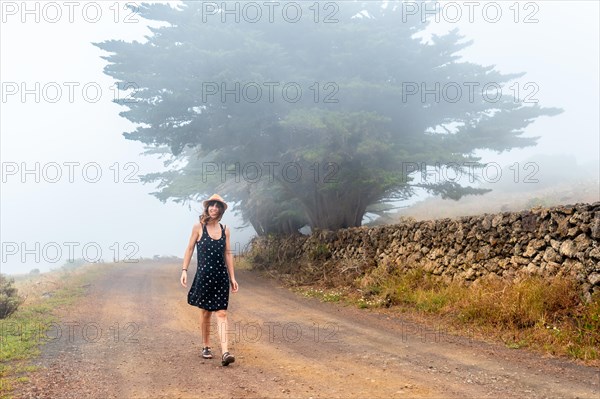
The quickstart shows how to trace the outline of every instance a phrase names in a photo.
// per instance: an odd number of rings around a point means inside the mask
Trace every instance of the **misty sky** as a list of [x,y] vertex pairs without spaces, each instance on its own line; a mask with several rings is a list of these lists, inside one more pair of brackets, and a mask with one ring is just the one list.
[[[90,43],[111,39],[140,40],[149,33],[145,21],[122,8],[126,2],[77,2],[71,23],[65,2],[55,2],[62,12],[62,18],[56,18],[56,10],[45,6],[49,2],[29,2],[33,13],[24,15],[20,2],[2,1],[2,19],[0,29],[0,80],[2,84],[0,124],[2,176],[1,209],[2,273],[24,273],[36,267],[42,271],[61,266],[69,257],[94,259],[99,248],[105,261],[152,256],[156,254],[182,256],[193,225],[202,205],[183,206],[171,203],[163,204],[148,194],[154,188],[136,181],[136,175],[161,170],[163,161],[138,155],[144,150],[140,143],[125,140],[121,133],[133,130],[134,125],[117,115],[126,108],[112,103],[116,95],[113,79],[101,73],[106,62],[99,57],[104,53]],[[484,65],[494,65],[503,73],[528,72],[516,81],[522,97],[537,89],[531,97],[539,100],[541,106],[562,108],[565,112],[552,118],[543,117],[527,128],[527,136],[541,136],[538,146],[501,154],[481,152],[485,161],[504,165],[522,161],[535,154],[564,154],[574,156],[578,163],[597,165],[600,151],[599,3],[595,1],[552,1],[522,2],[512,9],[513,2],[501,2],[502,18],[493,24],[482,17],[481,7],[475,9],[473,22],[469,22],[465,2],[458,2],[464,15],[456,24],[442,18],[439,23],[433,22],[423,40],[431,33],[443,33],[456,26],[474,44],[461,53],[466,60]],[[252,234],[251,228],[240,232],[232,228],[232,246],[243,246]],[[223,221],[235,227],[239,223],[228,210]],[[35,173],[23,174],[23,167],[34,171],[37,163],[41,180],[37,183]],[[30,90],[23,100],[21,96],[23,87]],[[537,22],[524,24],[526,17]],[[102,15],[95,14],[98,5]],[[88,19],[82,16],[85,7]]]

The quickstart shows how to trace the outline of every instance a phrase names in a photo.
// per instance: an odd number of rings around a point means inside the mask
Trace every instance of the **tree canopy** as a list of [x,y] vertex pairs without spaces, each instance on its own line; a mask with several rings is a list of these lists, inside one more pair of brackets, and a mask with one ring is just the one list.
[[[523,74],[502,74],[493,67],[461,61],[458,52],[471,44],[455,30],[426,42],[414,35],[427,27],[417,15],[407,16],[397,2],[389,2],[386,8],[377,2],[294,3],[294,10],[283,13],[284,4],[259,18],[256,10],[244,9],[244,3],[210,3],[189,1],[176,8],[164,4],[140,5],[139,14],[146,19],[167,22],[167,26],[153,29],[146,42],[106,41],[95,45],[108,52],[105,73],[115,78],[123,88],[136,87],[130,97],[120,101],[127,109],[120,114],[139,126],[124,137],[147,144],[148,154],[162,153],[170,156],[164,170],[144,176],[144,181],[158,183],[158,191],[153,194],[162,201],[190,201],[219,191],[260,234],[294,232],[304,225],[332,229],[360,226],[366,212],[383,203],[413,196],[417,186],[450,199],[482,191],[449,179],[427,181],[417,178],[418,173],[440,165],[465,174],[482,166],[474,151],[481,149],[500,151],[535,145],[537,138],[524,137],[525,128],[541,115],[555,115],[561,110],[522,103],[498,90]],[[217,10],[219,4],[228,5],[226,10]]]

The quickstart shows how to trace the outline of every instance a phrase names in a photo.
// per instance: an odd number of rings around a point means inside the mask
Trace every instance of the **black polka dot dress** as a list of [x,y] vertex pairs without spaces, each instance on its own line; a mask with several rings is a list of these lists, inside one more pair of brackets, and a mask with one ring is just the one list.
[[188,295],[188,304],[210,311],[226,310],[228,306],[229,290],[230,281],[225,262],[225,247],[226,239],[224,226],[220,224],[221,228],[221,235],[220,239],[216,240],[210,237],[204,224],[201,237],[196,244],[198,265],[196,273]]

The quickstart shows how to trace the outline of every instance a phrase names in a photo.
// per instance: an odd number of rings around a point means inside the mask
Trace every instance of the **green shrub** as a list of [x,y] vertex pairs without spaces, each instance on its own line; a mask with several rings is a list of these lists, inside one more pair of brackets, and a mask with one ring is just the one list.
[[18,290],[13,286],[14,280],[6,278],[5,276],[0,274],[0,319],[3,319],[15,312],[23,301],[23,300],[18,294]]
[[330,258],[331,254],[329,249],[326,244],[319,243],[319,244],[312,248],[312,249],[309,254],[309,258],[312,260],[326,260]]

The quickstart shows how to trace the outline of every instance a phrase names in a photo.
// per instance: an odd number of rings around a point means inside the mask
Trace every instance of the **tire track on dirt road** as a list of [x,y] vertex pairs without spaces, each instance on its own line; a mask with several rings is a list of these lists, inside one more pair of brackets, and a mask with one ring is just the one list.
[[179,285],[180,264],[139,263],[115,268],[92,284],[84,298],[62,315],[61,321],[48,335],[56,338],[44,346],[38,362],[40,369],[30,375],[32,381],[15,392],[15,397],[34,398],[219,398],[242,397],[265,398],[495,398],[598,398],[600,394],[600,370],[595,368],[453,336],[381,314],[301,297],[249,271],[241,270],[235,272],[241,292],[231,295],[229,315],[230,346],[237,359],[230,367],[220,367],[217,335],[211,339],[217,356],[212,361],[200,358],[199,310],[186,304],[187,291]]

